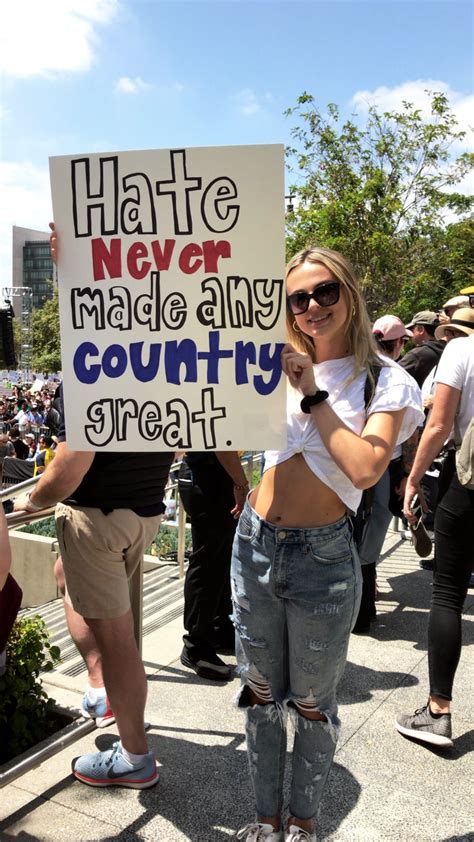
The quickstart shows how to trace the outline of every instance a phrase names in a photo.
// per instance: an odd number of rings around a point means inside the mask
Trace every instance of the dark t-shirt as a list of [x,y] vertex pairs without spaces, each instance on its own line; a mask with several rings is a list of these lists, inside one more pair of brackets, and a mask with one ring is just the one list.
[[12,442],[17,458],[22,459],[26,459],[29,454],[29,448],[21,439],[17,439]]
[[420,388],[430,372],[438,363],[442,353],[446,346],[446,342],[433,339],[417,347],[410,351],[399,360],[399,364],[415,379]]

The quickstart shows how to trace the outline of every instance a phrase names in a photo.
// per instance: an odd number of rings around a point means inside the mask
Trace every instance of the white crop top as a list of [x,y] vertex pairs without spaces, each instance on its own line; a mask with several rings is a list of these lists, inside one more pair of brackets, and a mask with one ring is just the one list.
[[[328,402],[339,417],[352,431],[361,434],[366,422],[366,416],[376,412],[395,411],[406,408],[396,445],[403,443],[424,420],[420,390],[415,380],[398,364],[392,362],[381,369],[374,396],[366,412],[364,404],[365,370],[348,383],[354,367],[354,356],[314,364],[314,369],[317,388],[329,392]],[[297,453],[301,453],[311,471],[337,494],[350,511],[356,512],[363,492],[354,487],[349,479],[336,464],[327,450],[311,415],[300,411],[301,393],[288,384],[287,397],[287,448],[283,451],[266,451],[264,471],[287,460]]]

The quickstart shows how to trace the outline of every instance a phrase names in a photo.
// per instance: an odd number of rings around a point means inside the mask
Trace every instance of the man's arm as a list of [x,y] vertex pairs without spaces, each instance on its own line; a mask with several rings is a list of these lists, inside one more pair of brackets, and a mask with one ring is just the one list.
[[239,456],[236,451],[216,451],[215,454],[218,460],[233,482],[234,488],[234,497],[235,505],[231,512],[234,516],[234,518],[238,518],[242,510],[249,488],[248,481],[241,464]]
[[77,489],[92,463],[96,453],[90,452],[71,451],[66,442],[60,442],[55,452],[55,458],[50,463],[37,484],[33,487],[32,491],[17,498],[14,502],[14,511],[34,511],[51,506],[71,495]]

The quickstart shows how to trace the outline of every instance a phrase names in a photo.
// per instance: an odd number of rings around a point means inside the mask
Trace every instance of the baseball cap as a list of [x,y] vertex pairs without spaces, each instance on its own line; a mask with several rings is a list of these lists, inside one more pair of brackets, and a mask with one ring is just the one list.
[[420,311],[414,315],[410,323],[406,327],[410,329],[417,325],[430,325],[437,326],[439,323],[439,318],[438,314],[433,311]]
[[460,291],[460,294],[465,295],[467,295],[474,294],[474,285],[472,285],[465,288]]
[[372,332],[381,338],[386,341],[398,339],[404,337],[409,337],[414,336],[412,332],[406,328],[402,321],[397,317],[393,315],[387,315],[381,317],[374,322]]
[[451,307],[455,306],[458,307],[469,306],[469,299],[467,295],[459,295],[450,299],[442,305],[444,310],[447,307]]
[[445,338],[446,330],[454,328],[468,336],[474,333],[474,308],[467,307],[456,310],[449,322],[436,328],[435,333],[436,340]]

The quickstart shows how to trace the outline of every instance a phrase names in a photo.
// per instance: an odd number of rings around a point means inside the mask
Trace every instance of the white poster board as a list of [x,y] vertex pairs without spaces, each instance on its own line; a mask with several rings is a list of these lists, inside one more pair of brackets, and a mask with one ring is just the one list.
[[67,439],[72,449],[122,451],[278,449],[286,444],[285,379],[281,373],[280,355],[285,339],[284,238],[284,151],[281,145],[264,145],[140,151],[55,157],[50,159],[53,206],[59,246],[58,272],[63,375]]

